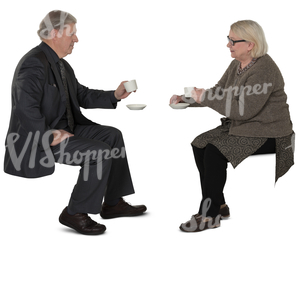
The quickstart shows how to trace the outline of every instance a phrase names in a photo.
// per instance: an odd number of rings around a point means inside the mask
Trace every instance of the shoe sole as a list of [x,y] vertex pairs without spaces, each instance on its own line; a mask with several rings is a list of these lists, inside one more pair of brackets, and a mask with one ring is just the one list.
[[71,228],[78,232],[78,233],[86,235],[99,235],[104,233],[106,229],[107,228],[103,229],[103,231],[99,232],[87,232],[81,231],[77,229],[73,226],[67,222],[64,221],[59,218],[59,221],[61,224]]
[[221,220],[228,219],[230,218],[230,213],[229,215],[223,216],[221,216]]
[[106,215],[102,215],[100,212],[100,216],[104,219],[109,219],[121,217],[132,217],[141,215],[146,211],[142,211],[144,212],[141,212],[133,214],[118,214]]
[[220,226],[220,224],[219,224],[217,225],[216,225],[212,227],[208,227],[201,230],[198,229],[193,231],[186,230],[180,226],[179,229],[184,232],[192,233],[206,231],[204,230],[219,228]]

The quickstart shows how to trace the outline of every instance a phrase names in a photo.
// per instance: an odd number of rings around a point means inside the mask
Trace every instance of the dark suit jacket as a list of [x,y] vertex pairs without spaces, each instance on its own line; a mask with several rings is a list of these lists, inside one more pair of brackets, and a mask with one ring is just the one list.
[[[30,178],[39,177],[52,174],[54,171],[54,159],[49,145],[53,142],[53,137],[51,131],[62,117],[66,110],[66,97],[64,91],[63,84],[56,64],[59,58],[51,48],[46,44],[42,42],[41,44],[30,51],[22,58],[17,66],[12,83],[12,105],[11,118],[6,141],[6,148],[4,164],[4,171],[10,174]],[[72,108],[75,124],[86,125],[96,124],[83,116],[79,107],[88,108],[116,108],[117,100],[114,96],[114,91],[106,91],[89,89],[78,82],[70,65],[64,60],[62,60],[65,66],[70,100]]]

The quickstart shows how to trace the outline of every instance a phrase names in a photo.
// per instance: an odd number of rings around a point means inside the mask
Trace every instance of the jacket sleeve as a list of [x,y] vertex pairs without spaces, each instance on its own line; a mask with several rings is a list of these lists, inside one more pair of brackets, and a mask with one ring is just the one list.
[[[12,87],[13,110],[18,119],[23,130],[28,134],[32,132],[34,136],[38,131],[39,133],[37,143],[41,146],[43,146],[42,140],[46,132],[52,129],[47,124],[45,117],[41,112],[41,103],[44,92],[45,78],[45,73],[44,66],[38,58],[30,57],[25,60],[16,71]],[[51,144],[53,140],[53,135],[50,133],[48,143]]]
[[245,120],[249,120],[256,116],[264,107],[269,99],[274,89],[274,73],[266,71],[264,73],[258,72],[252,72],[249,70],[248,78],[241,84],[237,85],[234,83],[226,89],[212,90],[207,90],[201,102],[201,106],[207,106],[215,110],[221,114],[233,120],[241,121]]
[[81,85],[76,79],[77,83],[77,98],[79,105],[80,106],[84,108],[101,108],[112,109],[116,108],[118,100],[116,99],[114,95],[114,91],[106,91],[93,89],[89,89],[89,88],[83,85]]
[[228,79],[229,74],[229,70],[232,64],[232,62],[218,82],[214,87],[207,90],[206,91],[202,98],[201,104],[196,102],[190,105],[190,107],[202,107],[209,106],[204,103],[202,102],[207,98],[208,92],[212,97],[216,98],[221,99],[224,97],[224,93],[225,85]]
[[73,85],[77,92],[76,96],[79,106],[85,108],[103,108],[112,109],[116,108],[117,104],[120,101],[114,97],[114,91],[107,91],[95,89],[91,89],[79,83],[75,75],[74,71],[67,61],[64,60],[64,64],[67,69],[67,71],[71,77]]

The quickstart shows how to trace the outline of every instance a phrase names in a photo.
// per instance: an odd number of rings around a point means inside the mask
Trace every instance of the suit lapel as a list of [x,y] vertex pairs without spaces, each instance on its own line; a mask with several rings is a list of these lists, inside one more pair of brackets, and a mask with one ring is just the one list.
[[73,109],[75,109],[73,108],[77,106],[77,105],[76,101],[77,97],[75,94],[74,89],[72,83],[72,82],[68,73],[67,71],[66,74],[66,78],[68,87],[69,95],[69,99]]
[[[49,46],[42,42],[39,46],[45,54],[47,59],[51,66],[52,71],[55,77],[59,90],[62,102],[66,107],[66,97],[63,84],[62,79],[60,75],[54,58],[50,51]],[[66,78],[68,86],[69,98],[71,105],[75,122],[76,124],[76,121],[77,117],[81,118],[81,114],[78,102],[77,103],[76,86],[74,88],[74,81],[66,69]],[[61,115],[60,117],[57,119],[60,119]]]
[[43,42],[38,46],[42,49],[46,56],[49,63],[50,63],[52,71],[55,77],[60,93],[61,99],[65,104],[66,98],[62,81],[61,76],[59,75],[57,67],[55,62],[52,56],[49,51],[48,46],[44,43]]
[[63,85],[61,77],[58,72],[56,65],[52,63],[49,64],[51,64],[51,68],[55,76],[56,81],[58,84],[58,86],[60,93],[62,101],[65,103],[66,99],[66,98]]

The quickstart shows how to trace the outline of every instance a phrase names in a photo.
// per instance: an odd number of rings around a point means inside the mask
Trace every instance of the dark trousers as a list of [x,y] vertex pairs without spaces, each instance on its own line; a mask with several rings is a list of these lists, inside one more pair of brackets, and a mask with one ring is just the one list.
[[[219,213],[220,207],[223,204],[225,204],[225,200],[223,192],[227,177],[227,165],[228,161],[224,155],[212,144],[208,144],[206,147],[201,149],[194,146],[192,146],[196,164],[200,174],[200,180],[202,192],[202,199],[199,210],[199,214],[206,213],[206,216],[216,217]],[[269,138],[263,146],[256,151],[253,155],[258,154],[262,154],[275,153],[276,147],[276,143],[274,138]],[[212,199],[208,203],[207,199]]]
[[99,125],[77,125],[74,129],[74,136],[51,148],[56,162],[76,166],[80,166],[79,177],[71,195],[68,207],[70,213],[89,213],[96,214],[101,211],[103,196],[105,202],[110,205],[114,205],[118,202],[119,198],[134,193],[134,191],[127,159],[122,133],[117,129],[112,127]]

